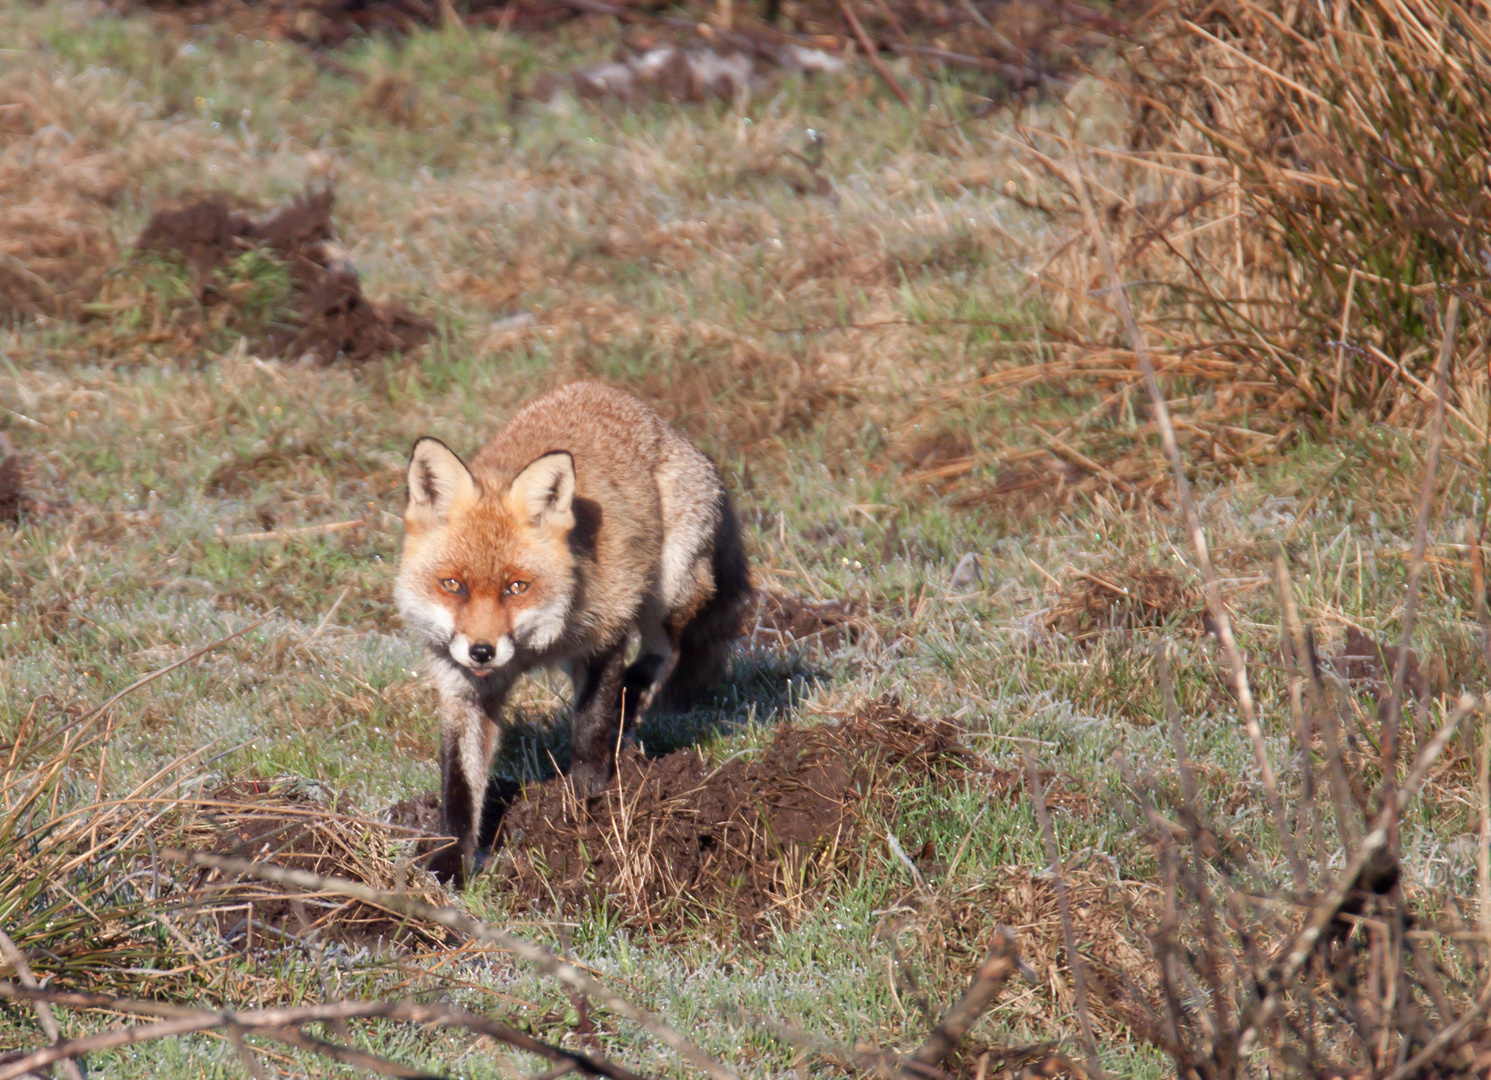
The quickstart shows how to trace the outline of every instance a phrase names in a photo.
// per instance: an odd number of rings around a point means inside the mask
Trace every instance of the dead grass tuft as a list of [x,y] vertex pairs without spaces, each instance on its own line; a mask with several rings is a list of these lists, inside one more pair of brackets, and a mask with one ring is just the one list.
[[22,77],[0,83],[0,170],[0,321],[39,315],[58,317],[74,315],[95,296],[118,251],[110,227],[110,208],[127,183],[112,154],[50,122],[47,90]]
[[[409,889],[426,904],[444,903],[443,893],[421,872],[416,883],[399,851],[405,830],[363,817],[344,799],[331,804],[304,780],[240,780],[221,786],[206,797],[184,804],[184,822],[170,839],[177,847],[251,859],[326,876],[337,876],[380,889]],[[215,870],[196,870],[180,887],[203,897],[195,917],[210,924],[227,945],[251,954],[256,947],[276,951],[287,943],[311,946],[327,943],[383,949],[399,946],[442,945],[446,936],[366,901],[300,896],[253,881],[224,882]]]
[[1198,589],[1183,582],[1175,572],[1137,558],[1092,572],[1073,568],[1069,573],[1076,579],[1068,584],[1046,617],[1047,625],[1077,640],[1089,639],[1104,631],[1183,626],[1197,630],[1201,629],[1204,604]]
[[[999,867],[983,882],[962,888],[941,890],[929,898],[910,897],[886,918],[877,936],[898,942],[904,957],[914,957],[940,975],[939,967],[962,967],[986,954],[1002,928],[1014,932],[1029,971],[991,1010],[995,1021],[1042,1039],[1070,1038],[1076,1034],[1073,980],[1064,946],[1055,883],[1049,874],[1017,866]],[[1147,929],[1160,907],[1154,891],[1139,882],[1119,880],[1110,865],[1099,863],[1065,871],[1074,930],[1080,942],[1094,1026],[1105,1038],[1124,1039],[1137,1006],[1149,1006],[1159,985],[1151,966]],[[960,1054],[972,1066],[991,1046],[973,1039]]]

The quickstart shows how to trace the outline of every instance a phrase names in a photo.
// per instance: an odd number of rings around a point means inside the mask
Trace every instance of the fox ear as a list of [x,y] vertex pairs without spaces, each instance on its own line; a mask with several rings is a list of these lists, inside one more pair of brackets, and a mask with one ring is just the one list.
[[514,510],[520,514],[526,514],[534,523],[573,527],[574,521],[572,507],[576,483],[573,458],[569,452],[557,451],[543,455],[524,468],[512,482],[510,498]]
[[476,484],[468,469],[458,456],[439,440],[431,437],[423,437],[416,442],[412,451],[408,471],[408,496],[405,512],[406,525],[416,528],[434,525],[445,518],[457,499],[475,496]]

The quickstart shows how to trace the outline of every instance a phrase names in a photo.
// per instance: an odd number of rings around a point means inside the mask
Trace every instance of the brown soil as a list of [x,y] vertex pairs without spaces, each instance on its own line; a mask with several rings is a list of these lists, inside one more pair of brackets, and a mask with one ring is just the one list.
[[863,708],[847,720],[811,728],[783,727],[768,745],[712,764],[691,748],[652,760],[629,748],[620,757],[617,779],[601,797],[579,804],[564,780],[529,786],[508,809],[501,826],[509,865],[497,871],[533,908],[609,905],[630,924],[654,930],[679,926],[696,917],[725,916],[754,933],[770,918],[790,922],[800,918],[829,886],[851,874],[866,856],[866,817],[892,813],[896,785],[931,774],[946,778],[964,774],[970,759],[956,743],[961,729],[946,721],[922,721],[890,698]]
[[[413,888],[429,903],[444,902],[435,892],[410,885],[396,863],[400,841],[408,839],[407,831],[362,817],[345,799],[330,807],[294,781],[244,780],[226,784],[192,806],[182,846],[271,862],[293,869],[344,877],[379,888]],[[187,887],[208,897],[203,914],[229,943],[250,950],[259,946],[280,947],[286,939],[364,946],[440,944],[444,938],[424,925],[412,925],[397,914],[366,902],[291,897],[275,886],[246,880],[213,887],[216,871],[204,871]]]
[[409,350],[427,340],[434,327],[401,307],[375,304],[364,298],[356,269],[333,251],[333,191],[329,188],[307,194],[260,221],[222,195],[210,195],[154,214],[137,240],[136,249],[181,258],[192,270],[198,298],[205,307],[230,300],[224,291],[214,287],[213,275],[221,266],[253,248],[267,248],[288,265],[294,296],[287,327],[269,330],[265,344],[275,352],[293,358],[311,356],[322,365],[343,357],[357,363],[395,350]]
[[1048,626],[1079,640],[1092,637],[1105,630],[1133,630],[1145,627],[1161,627],[1176,623],[1198,630],[1202,627],[1202,601],[1197,590],[1185,584],[1173,571],[1138,561],[1104,568],[1099,572],[1077,572],[1047,617]]
[[[1331,667],[1339,677],[1348,682],[1367,687],[1379,700],[1389,694],[1397,668],[1398,645],[1380,641],[1359,627],[1348,626],[1341,653],[1330,660]],[[1405,686],[1407,691],[1422,700],[1437,692],[1445,680],[1434,664],[1422,665],[1417,654],[1410,650],[1406,661]]]
[[971,457],[974,451],[971,440],[966,432],[945,429],[919,438],[901,457],[901,462],[907,469],[920,471],[939,467]]
[[[980,57],[979,67],[1014,91],[1059,81],[1110,42],[1131,13],[1142,11],[1146,5],[1133,2],[1114,4],[1073,0],[1057,5],[1021,0],[982,0],[976,5],[950,0],[894,0],[889,4],[865,7],[858,16],[868,33],[888,51],[905,35],[920,43]],[[368,34],[400,34],[453,22],[533,30],[582,17],[597,21],[584,5],[561,0],[467,0],[459,4],[428,0],[114,0],[121,8],[149,9],[193,26],[217,26],[230,33],[291,40],[315,46],[336,46]],[[622,22],[658,36],[680,36],[698,26],[710,26],[710,39],[763,53],[774,52],[783,44],[839,50],[844,46],[842,15],[834,0],[808,0],[783,8],[775,27],[764,26],[753,11],[737,8],[732,29],[721,35],[711,24],[717,15],[711,3],[682,4],[672,18],[642,0],[608,0]]]
[[757,589],[743,612],[739,635],[747,646],[813,644],[832,650],[845,641],[855,642],[866,625],[863,606],[853,601],[818,601]]
[[0,457],[0,522],[19,524],[30,506],[21,459],[15,453]]

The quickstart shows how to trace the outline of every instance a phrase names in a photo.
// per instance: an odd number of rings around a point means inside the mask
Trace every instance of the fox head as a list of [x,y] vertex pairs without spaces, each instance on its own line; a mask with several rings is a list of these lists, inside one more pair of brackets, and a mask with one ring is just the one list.
[[474,476],[457,455],[437,439],[426,437],[415,443],[409,464],[404,543],[394,592],[403,618],[433,649],[480,677],[506,666],[518,653],[539,653],[553,645],[563,633],[576,588],[575,559],[569,541],[574,526],[575,471],[572,456],[563,450],[544,454],[525,467],[504,490],[495,490]]

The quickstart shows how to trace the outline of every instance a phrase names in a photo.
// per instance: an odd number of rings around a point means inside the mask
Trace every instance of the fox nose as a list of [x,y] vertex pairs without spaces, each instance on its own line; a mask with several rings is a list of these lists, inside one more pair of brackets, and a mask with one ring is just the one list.
[[494,659],[496,652],[493,645],[486,643],[476,643],[469,646],[469,654],[472,661],[477,664],[488,664]]

